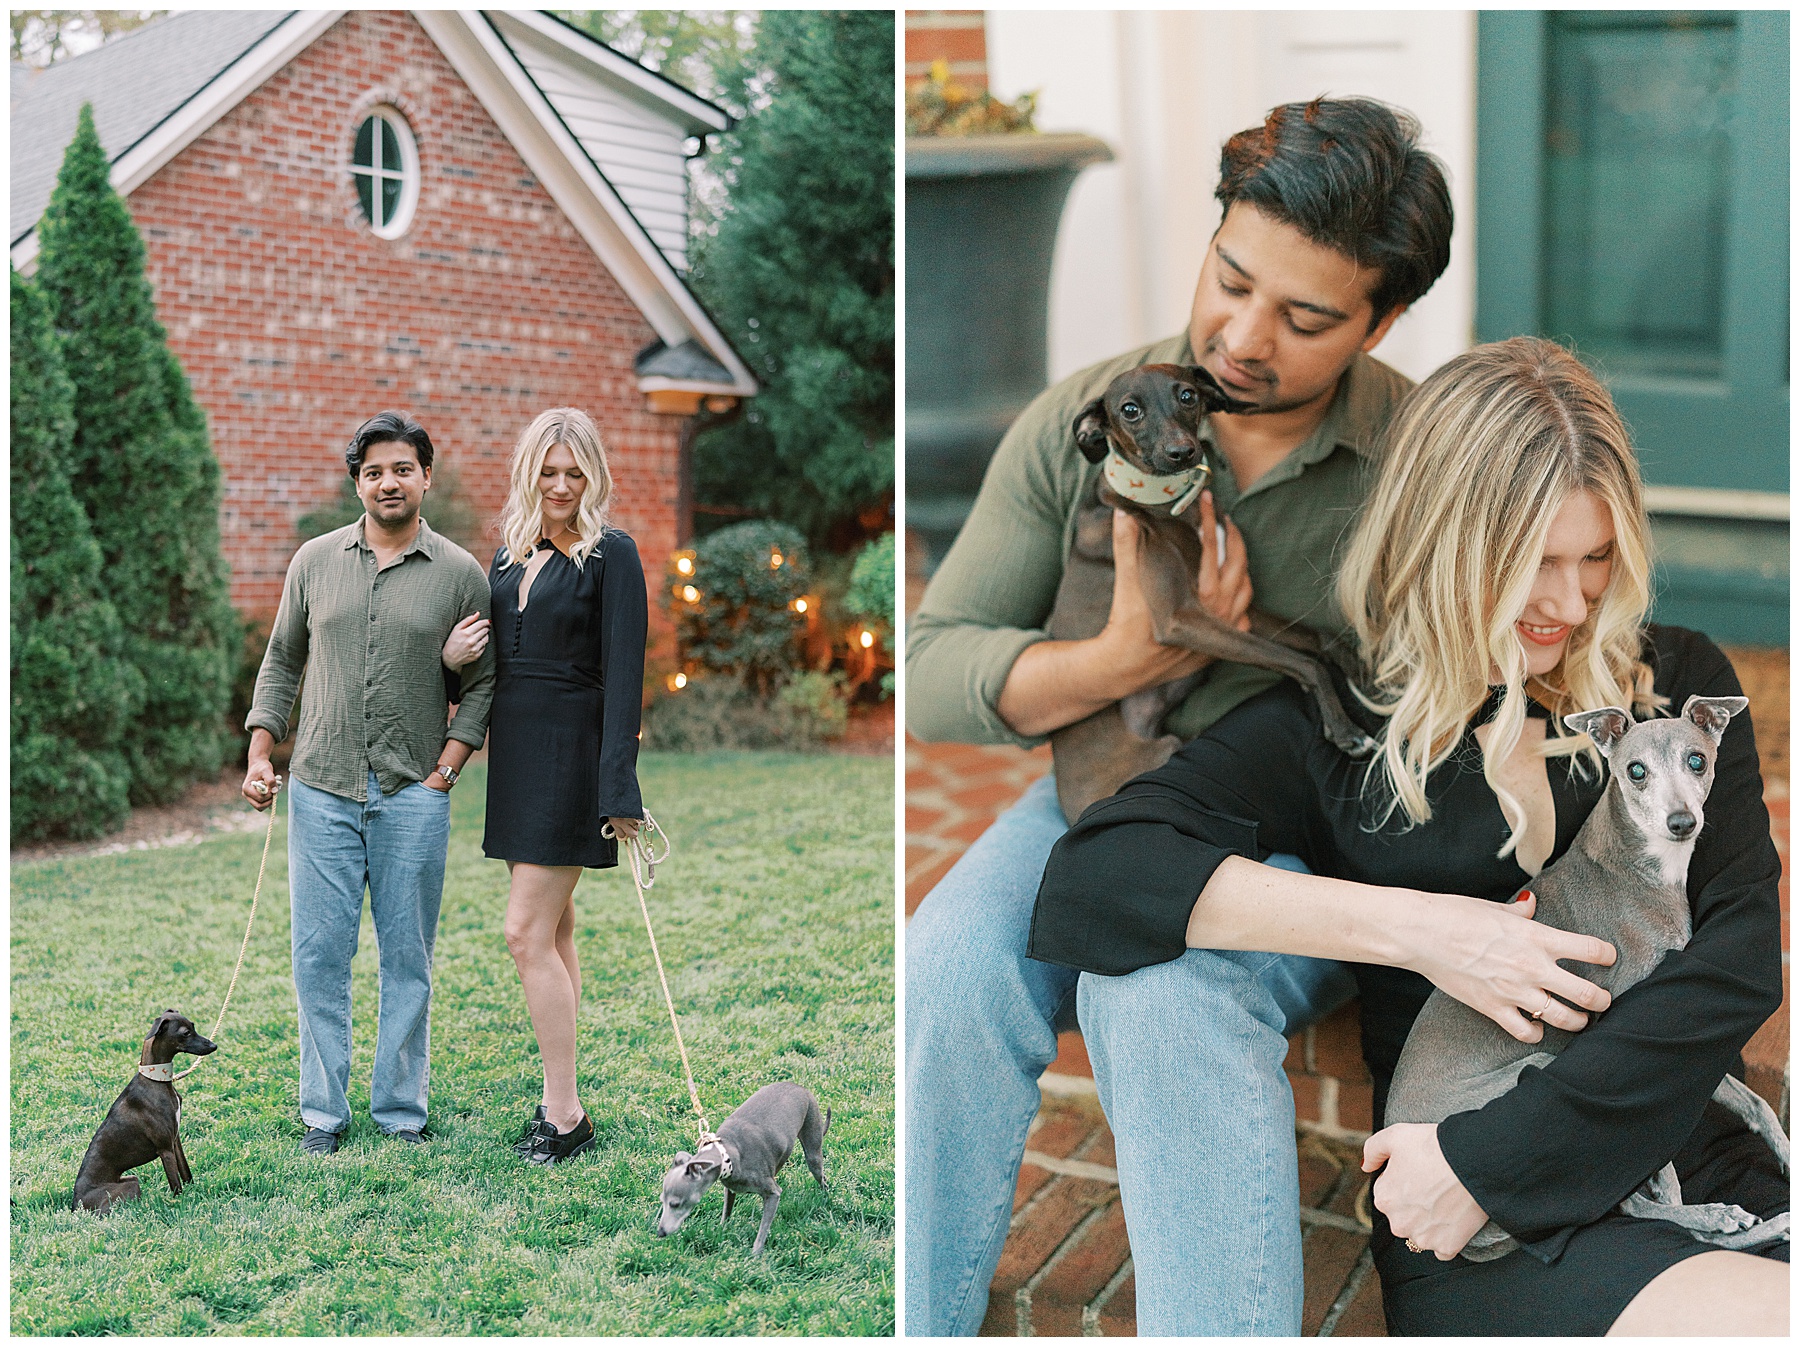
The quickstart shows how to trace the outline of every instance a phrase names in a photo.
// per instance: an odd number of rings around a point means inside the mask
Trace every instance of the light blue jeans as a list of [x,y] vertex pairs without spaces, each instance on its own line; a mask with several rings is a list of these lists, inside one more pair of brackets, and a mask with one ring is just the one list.
[[[1025,954],[1034,899],[1050,849],[1067,828],[1048,777],[998,818],[920,905],[906,932],[906,1331],[908,1335],[972,1335],[979,1329],[1006,1234],[1027,1131],[1041,1101],[1036,1079],[1056,1056],[1056,1034],[1077,1006],[1103,1108],[1115,1136],[1121,1193],[1135,1267],[1139,1335],[1297,1335],[1303,1292],[1293,1100],[1284,1070],[1286,1035],[1336,1008],[1354,993],[1354,981],[1343,964],[1294,956],[1200,950],[1123,977],[1103,977],[1032,961]],[[1296,857],[1271,857],[1269,863],[1303,870]]]
[[347,1093],[351,1056],[351,961],[357,951],[364,890],[368,892],[379,954],[379,1019],[371,1088],[371,1116],[384,1133],[425,1127],[429,1084],[429,1009],[433,951],[440,908],[449,830],[449,795],[416,783],[383,797],[374,771],[370,771],[366,804],[290,780],[289,859],[293,972],[299,1005],[301,1114],[304,1125],[341,1133],[351,1121]]

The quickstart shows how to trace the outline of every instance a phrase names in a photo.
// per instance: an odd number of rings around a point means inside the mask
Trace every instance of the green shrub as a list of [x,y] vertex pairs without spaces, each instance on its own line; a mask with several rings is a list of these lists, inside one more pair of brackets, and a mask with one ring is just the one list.
[[73,391],[43,297],[15,271],[11,273],[11,838],[15,842],[58,836],[85,838],[120,827],[128,812],[129,771],[121,742],[144,692],[142,675],[124,658],[124,629],[102,586],[101,554],[68,479],[67,446],[73,435]]
[[872,622],[883,624],[890,632],[893,626],[896,555],[894,533],[889,532],[865,545],[857,555],[845,601],[852,612]]
[[[788,685],[802,688],[791,699],[780,694],[770,698],[760,696],[734,675],[693,676],[682,691],[662,694],[654,701],[645,716],[643,746],[647,750],[683,752],[760,749],[810,750],[818,747],[830,734],[831,717],[836,716],[836,735],[843,732],[845,712],[842,701],[834,696],[831,676],[807,672]],[[834,713],[813,683],[804,680],[823,680],[838,709]]]
[[[683,660],[698,669],[735,676],[762,697],[768,697],[800,660],[797,638],[805,626],[805,617],[792,606],[808,592],[809,572],[802,535],[789,526],[761,520],[730,526],[699,541],[691,553],[678,553],[670,559],[670,601]],[[682,561],[691,563],[692,575],[681,572]]]
[[819,741],[835,739],[842,736],[847,728],[849,709],[842,692],[844,678],[841,673],[806,670],[795,675],[776,693],[776,701],[788,710],[794,721],[796,734]]
[[229,748],[226,714],[241,644],[218,533],[222,471],[209,446],[205,421],[155,314],[143,243],[124,202],[110,184],[110,160],[95,131],[91,107],[84,105],[40,228],[37,285],[48,301],[74,391],[74,428],[66,448],[73,491],[90,522],[109,596],[126,628],[125,654],[144,678],[145,700],[137,722],[124,740],[133,803],[162,803],[179,797],[192,780],[217,774]]

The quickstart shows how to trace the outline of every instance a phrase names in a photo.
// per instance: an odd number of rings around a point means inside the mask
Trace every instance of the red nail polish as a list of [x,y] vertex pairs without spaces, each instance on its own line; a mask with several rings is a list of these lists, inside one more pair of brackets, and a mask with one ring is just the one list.
[[1514,901],[1518,903],[1521,903],[1534,897],[1534,893],[1528,888],[1521,891],[1517,896]]

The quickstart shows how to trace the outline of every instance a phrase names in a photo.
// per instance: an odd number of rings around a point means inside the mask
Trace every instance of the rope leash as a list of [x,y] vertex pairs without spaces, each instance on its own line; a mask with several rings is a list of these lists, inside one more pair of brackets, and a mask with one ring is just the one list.
[[[655,866],[668,860],[673,844],[646,808],[643,824],[629,841],[621,839],[629,857],[637,895],[684,1072],[685,1082],[699,1127],[701,1149],[717,1141],[701,1105],[660,954],[647,904],[646,893],[655,884]],[[617,838],[609,821],[601,827],[604,835]],[[657,853],[654,840],[657,836],[662,839],[661,854]]]
[[[208,1037],[216,1038],[240,974],[251,934],[266,870],[276,816],[279,811],[279,793],[281,778],[276,777],[276,797],[271,803],[263,851],[248,921],[232,976],[215,1023]],[[181,1079],[196,1070],[205,1058],[197,1058],[193,1066],[170,1077],[171,1081]]]

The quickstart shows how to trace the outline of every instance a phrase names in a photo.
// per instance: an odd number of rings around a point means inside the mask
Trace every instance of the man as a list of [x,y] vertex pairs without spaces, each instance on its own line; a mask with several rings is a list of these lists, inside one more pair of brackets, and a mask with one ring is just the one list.
[[[1203,433],[1226,468],[1203,501],[1201,601],[1225,620],[1239,620],[1249,604],[1333,638],[1344,630],[1330,595],[1336,552],[1360,502],[1377,437],[1410,382],[1367,355],[1447,265],[1452,216],[1441,166],[1417,146],[1417,123],[1371,100],[1352,99],[1285,105],[1225,145],[1217,194],[1226,212],[1203,262],[1188,332],[1076,374],[1035,399],[1000,444],[969,520],[927,590],[908,637],[908,727],[922,739],[1031,744],[1128,694],[1198,670],[1203,681],[1169,717],[1168,730],[1189,739],[1278,676],[1157,645],[1137,583],[1137,530],[1122,513],[1114,517],[1115,585],[1107,628],[1091,640],[1051,641],[1044,631],[1081,506],[1093,504],[1099,470],[1079,456],[1070,431],[1076,413],[1121,371],[1152,361],[1202,365],[1253,412],[1212,417]],[[1291,1096],[1280,1068],[1287,1034],[1346,1000],[1354,988],[1344,967],[1324,961],[1197,950],[1165,967],[1158,995],[1083,996],[1079,1015],[1118,1148],[1120,1180],[1135,1264],[1138,1328],[1144,1334],[1298,1333],[1302,1295]],[[1076,973],[1025,957],[1032,904],[1050,847],[1067,827],[1050,781],[1041,781],[1000,818],[924,900],[907,931],[907,1329],[914,1334],[975,1333],[1004,1240],[1026,1131],[1040,1101],[1035,1080],[1056,1054],[1056,1029],[1074,1027]],[[1223,557],[1212,544],[1214,511],[1230,518]]]
[[430,484],[434,450],[425,429],[399,412],[384,412],[364,422],[347,446],[346,463],[366,512],[361,520],[304,544],[293,558],[246,724],[252,735],[243,794],[260,810],[274,803],[273,746],[285,738],[301,674],[307,675],[291,767],[289,844],[292,956],[300,1019],[302,1151],[315,1157],[334,1153],[351,1118],[347,1096],[351,1049],[350,974],[367,883],[380,961],[379,1025],[371,1088],[371,1114],[382,1132],[414,1145],[423,1142],[428,1099],[430,977],[449,831],[449,792],[469,754],[484,742],[494,682],[491,650],[463,670],[460,710],[449,726],[441,650],[452,627],[469,614],[489,615],[489,588],[482,568],[464,549],[432,531],[418,511]]

